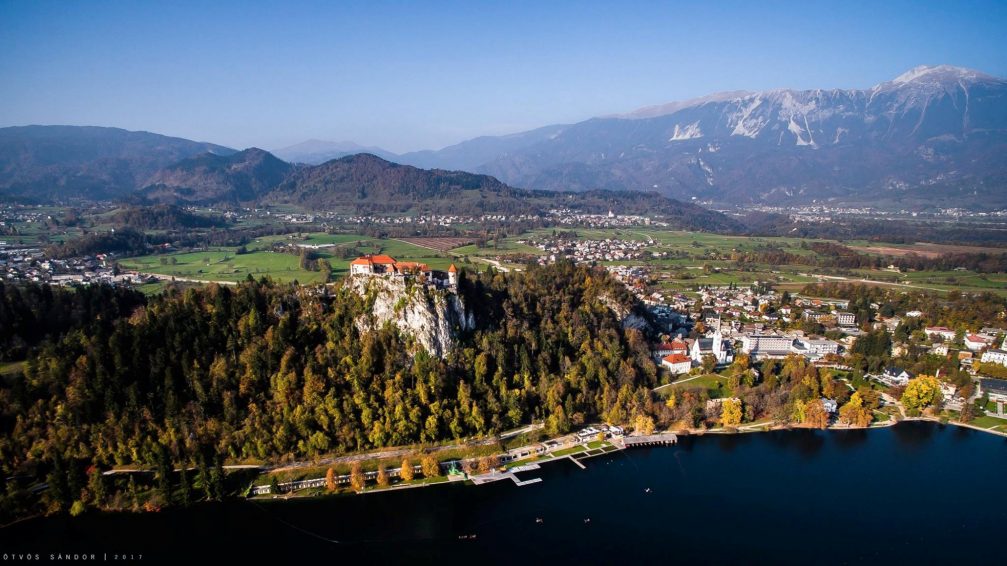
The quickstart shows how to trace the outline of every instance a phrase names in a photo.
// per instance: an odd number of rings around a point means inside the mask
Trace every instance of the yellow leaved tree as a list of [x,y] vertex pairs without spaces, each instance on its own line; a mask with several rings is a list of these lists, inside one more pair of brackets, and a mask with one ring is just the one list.
[[737,427],[741,422],[743,413],[741,400],[736,398],[724,399],[721,406],[721,422],[724,427]]

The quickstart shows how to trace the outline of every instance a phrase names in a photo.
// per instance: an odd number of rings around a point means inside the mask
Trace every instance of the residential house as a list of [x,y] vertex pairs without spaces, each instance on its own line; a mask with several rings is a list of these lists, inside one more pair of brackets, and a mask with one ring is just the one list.
[[836,400],[826,398],[822,398],[821,400],[824,408],[827,413],[831,415],[837,413],[838,409],[838,404]]
[[957,392],[957,387],[951,383],[940,381],[939,385],[945,403],[956,403],[956,404],[964,402],[964,400]]
[[966,348],[974,352],[980,351],[988,346],[992,342],[988,338],[975,334],[967,334],[964,338],[963,342]]
[[903,386],[907,385],[909,380],[914,376],[902,368],[891,366],[886,368],[879,378],[879,380],[891,386]]

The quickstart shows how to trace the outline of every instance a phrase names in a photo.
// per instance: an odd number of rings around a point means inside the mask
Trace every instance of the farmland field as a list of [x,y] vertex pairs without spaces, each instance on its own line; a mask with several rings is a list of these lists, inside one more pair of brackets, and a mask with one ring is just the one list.
[[446,252],[455,248],[467,245],[472,242],[472,238],[457,238],[451,237],[435,238],[431,237],[429,238],[400,238],[399,241],[405,242],[419,247],[432,249],[439,252]]

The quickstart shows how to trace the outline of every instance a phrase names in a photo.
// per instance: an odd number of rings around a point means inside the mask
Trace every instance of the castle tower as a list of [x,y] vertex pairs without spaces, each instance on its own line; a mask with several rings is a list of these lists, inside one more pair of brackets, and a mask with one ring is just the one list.
[[455,287],[457,286],[458,272],[456,266],[452,263],[448,270],[448,281],[450,286]]

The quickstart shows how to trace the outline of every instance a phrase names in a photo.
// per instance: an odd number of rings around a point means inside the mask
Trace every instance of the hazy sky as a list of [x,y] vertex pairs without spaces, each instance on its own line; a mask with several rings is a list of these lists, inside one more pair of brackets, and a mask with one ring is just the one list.
[[232,146],[273,149],[308,139],[349,140],[397,151],[440,147],[479,135],[509,133],[553,123],[562,123],[725,90],[778,88],[863,88],[891,78],[919,64],[953,64],[1007,77],[1007,1],[733,2],[563,2],[552,0],[492,2],[352,2],[152,1],[109,2],[0,0],[0,126],[34,124],[103,125],[150,131]]

